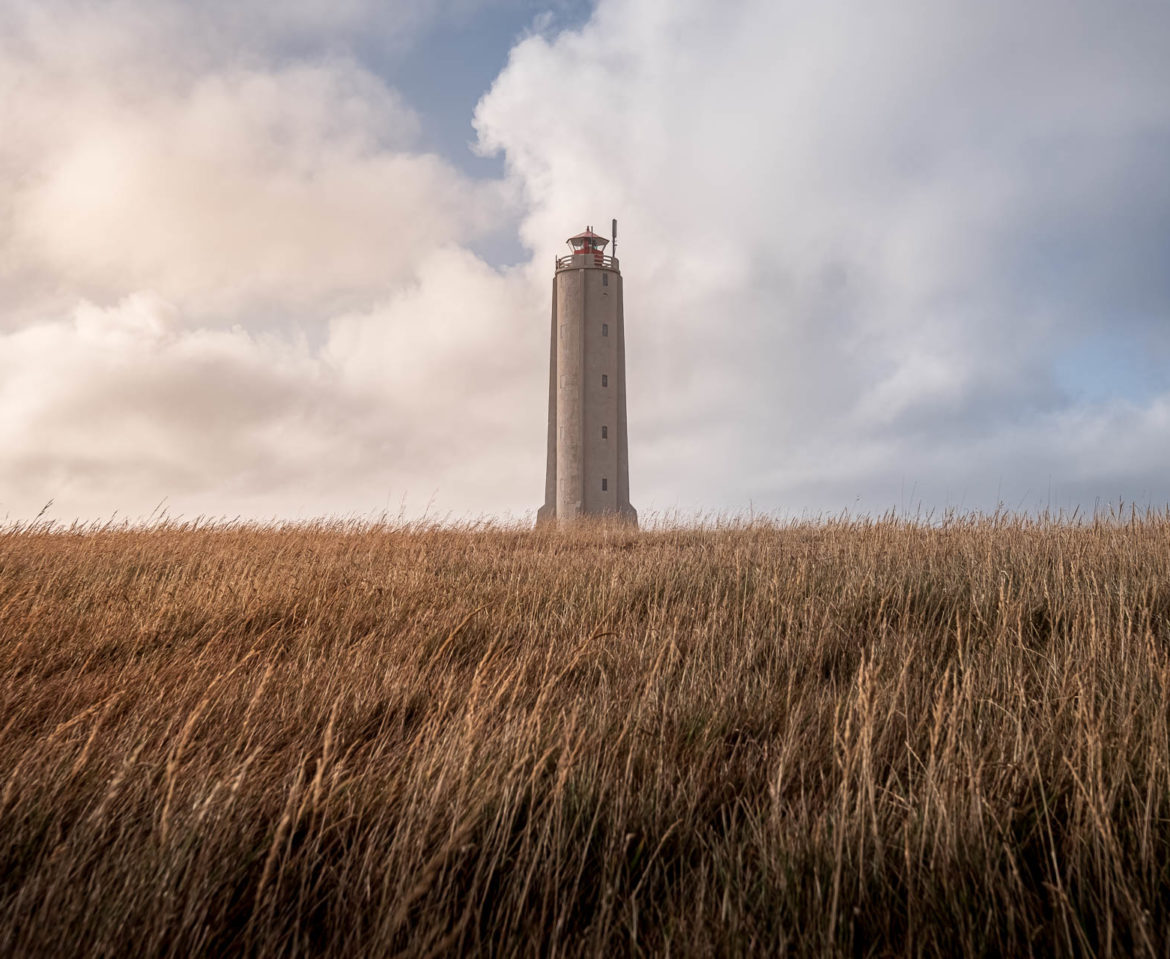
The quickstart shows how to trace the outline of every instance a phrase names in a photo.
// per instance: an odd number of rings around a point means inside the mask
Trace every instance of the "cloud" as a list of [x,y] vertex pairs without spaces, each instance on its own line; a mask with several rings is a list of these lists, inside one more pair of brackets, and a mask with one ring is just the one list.
[[[133,3],[112,4],[98,16],[90,6],[55,3],[8,20],[20,26],[0,39],[0,89],[19,94],[0,98],[0,250],[0,444],[0,515],[31,515],[53,497],[57,516],[142,515],[163,498],[179,513],[298,515],[396,508],[403,494],[420,510],[436,491],[443,507],[470,509],[513,481],[518,422],[539,436],[539,415],[516,414],[517,359],[536,348],[530,382],[541,383],[542,346],[516,325],[531,287],[522,271],[503,272],[485,265],[464,246],[491,234],[511,202],[507,184],[469,179],[441,157],[416,149],[418,118],[396,92],[344,51],[286,60],[265,57],[182,56],[189,20],[177,6],[162,4],[155,20]],[[133,56],[121,31],[151,43]],[[59,45],[47,38],[74,11]],[[464,463],[496,464],[489,479]]]
[[409,277],[421,256],[442,245],[476,240],[492,230],[507,200],[498,184],[471,182],[438,156],[412,150],[418,120],[396,94],[351,60],[329,59],[320,62],[250,70],[227,68],[157,92],[149,74],[140,78],[142,92],[132,95],[57,78],[50,63],[9,64],[9,72],[29,71],[23,95],[7,102],[3,125],[22,133],[0,145],[0,167],[12,171],[6,182],[7,231],[0,249],[19,280],[51,282],[83,296],[106,300],[135,289],[151,289],[195,314],[227,316],[278,310],[285,316],[312,317]]
[[[549,260],[563,236],[618,215],[626,297],[633,500],[640,509],[787,509],[1090,504],[1097,499],[1169,500],[1169,359],[1170,137],[1170,12],[1151,0],[960,4],[901,0],[877,8],[856,2],[601,0],[583,27],[557,32],[544,20],[517,47],[475,114],[481,151],[504,156],[506,179],[474,179],[418,145],[419,117],[370,60],[424,39],[443,18],[472,16],[480,0],[434,4],[296,1],[274,17],[270,3],[9,0],[0,17],[0,515],[32,515],[52,496],[57,516],[145,515],[164,496],[172,512],[291,516],[410,507],[475,514],[533,510],[543,485]],[[516,221],[532,261],[507,270],[484,259],[494,231]]]
[[[1134,2],[1107,9],[1088,3],[891,4],[763,2],[724,4],[608,0],[582,30],[524,40],[476,112],[481,150],[502,152],[531,205],[521,230],[533,247],[573,219],[622,218],[620,251],[627,277],[633,493],[660,505],[744,504],[800,510],[858,502],[881,509],[903,477],[941,503],[957,476],[966,479],[968,505],[994,505],[997,497],[1034,489],[1051,473],[1081,482],[1077,494],[1134,487],[1147,455],[1105,472],[1085,463],[1085,443],[1110,429],[1132,438],[1149,436],[1170,385],[1165,376],[1138,405],[1079,408],[1053,373],[1056,355],[1106,330],[1138,351],[1167,349],[1170,291],[1162,255],[1170,238],[1170,191],[1160,170],[1170,158],[1170,15],[1162,5]],[[1121,439],[1104,447],[1120,454],[1141,445]],[[1166,500],[1170,485],[1160,479],[1153,488]]]
[[[337,452],[322,447],[328,422],[337,419],[343,407],[325,372],[301,346],[258,338],[239,328],[227,331],[182,328],[174,308],[153,295],[138,294],[110,308],[81,304],[70,319],[30,326],[0,338],[0,437],[5,453],[1,482],[5,508],[25,513],[38,500],[54,498],[79,512],[139,508],[150,495],[183,497],[229,477],[236,483],[265,479],[269,464],[306,471],[321,454]],[[315,404],[324,393],[330,399],[323,410]]]
[[277,8],[265,0],[202,0],[198,5],[181,0],[106,0],[101,3],[86,3],[75,0],[7,0],[0,12],[4,35],[26,50],[59,52],[75,63],[101,64],[116,71],[119,64],[165,63],[170,69],[201,70],[234,59],[244,61],[314,55],[337,48],[351,49],[359,43],[376,43],[392,57],[442,23],[466,21],[478,13],[528,6],[531,0],[330,0],[286,0]]
[[464,250],[447,248],[424,260],[414,281],[365,311],[334,317],[319,348],[303,337],[196,326],[171,304],[152,293],[137,293],[108,308],[82,302],[67,319],[39,322],[0,337],[0,515],[29,516],[52,498],[59,516],[141,515],[164,498],[173,514],[296,516],[396,511],[405,497],[413,516],[437,499],[436,509],[474,513],[482,500],[523,503],[543,460],[530,437],[542,431],[541,411],[529,400],[538,393],[547,346],[521,323],[530,294],[523,276],[500,274]]

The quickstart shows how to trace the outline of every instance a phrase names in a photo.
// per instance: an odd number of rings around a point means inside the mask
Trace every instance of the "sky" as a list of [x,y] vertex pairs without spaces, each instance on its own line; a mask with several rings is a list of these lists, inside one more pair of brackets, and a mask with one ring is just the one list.
[[1170,15],[1165,0],[982,0],[819,0],[286,0],[0,0],[0,520],[188,517],[299,519],[321,516],[532,519],[543,496],[550,276],[566,236],[617,217],[625,290],[631,498],[643,519],[761,513],[795,517],[888,511],[1063,510],[1170,504]]

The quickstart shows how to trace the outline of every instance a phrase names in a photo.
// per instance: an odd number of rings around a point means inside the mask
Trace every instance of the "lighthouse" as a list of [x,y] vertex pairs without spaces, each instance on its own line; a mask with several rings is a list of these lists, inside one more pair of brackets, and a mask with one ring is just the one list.
[[[537,523],[555,521],[563,525],[581,518],[611,518],[637,525],[637,514],[629,500],[629,483],[622,278],[617,257],[604,253],[609,241],[589,228],[567,240],[571,253],[556,259],[552,290],[546,479],[544,504],[538,511]],[[616,219],[612,231],[616,245]]]

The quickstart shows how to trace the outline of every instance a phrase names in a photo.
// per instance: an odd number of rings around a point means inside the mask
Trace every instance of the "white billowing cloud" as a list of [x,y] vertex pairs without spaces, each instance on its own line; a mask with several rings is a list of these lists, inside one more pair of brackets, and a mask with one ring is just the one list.
[[306,316],[410,277],[420,257],[439,246],[484,235],[498,220],[505,199],[496,184],[470,182],[437,156],[410,151],[418,121],[394,93],[353,62],[340,60],[265,70],[228,70],[198,77],[178,91],[114,97],[50,77],[8,103],[4,126],[23,133],[0,147],[0,165],[17,172],[8,184],[9,229],[0,251],[14,267],[89,297],[110,298],[129,290],[152,289],[194,313],[228,315],[259,308]]
[[[361,57],[423,38],[438,17],[465,16],[480,0],[270,4],[52,0],[0,0],[0,517],[33,515],[52,497],[55,516],[145,515],[163,498],[172,514],[287,516],[407,509],[476,514],[533,510],[543,488],[549,263],[563,236],[618,215],[626,297],[633,500],[643,513],[658,508],[883,509],[891,505],[1038,506],[1114,498],[1170,500],[1170,378],[1107,400],[1079,399],[1068,378],[1096,376],[1088,343],[1113,342],[1119,370],[1129,354],[1170,358],[1170,179],[1170,12],[1147,0],[1018,4],[762,0],[602,0],[583,29],[526,38],[476,112],[481,148],[506,158],[506,181],[476,180],[418,146],[419,116]],[[518,220],[533,261],[506,271],[473,254],[500,224]]]
[[528,286],[522,275],[500,275],[464,250],[440,250],[421,264],[416,279],[367,311],[336,317],[319,349],[303,338],[192,326],[175,307],[154,294],[137,293],[108,308],[82,303],[68,319],[38,323],[0,336],[0,515],[28,516],[53,498],[57,516],[108,516],[116,510],[139,517],[163,498],[172,514],[291,516],[398,511],[404,499],[412,516],[435,500],[435,509],[473,514],[484,499],[520,510],[530,507],[543,459],[531,439],[543,426],[536,404],[546,346],[522,324]]
[[[329,341],[323,354],[342,371],[348,381],[435,403],[445,402],[453,393],[448,382],[436,382],[433,377],[436,366],[451,360],[467,380],[487,382],[505,372],[509,376],[500,385],[500,396],[505,399],[513,380],[547,358],[546,327],[537,328],[527,315],[536,292],[522,274],[502,275],[465,250],[455,247],[438,251],[420,266],[417,277],[365,312],[337,316],[331,321]],[[500,355],[497,362],[483,363],[483,359],[493,353]],[[506,402],[502,405],[510,414],[513,410]]]
[[[6,512],[25,513],[37,502],[52,498],[81,515],[137,508],[152,494],[179,498],[212,485],[264,477],[270,465],[306,472],[322,454],[331,454],[328,425],[339,416],[328,375],[303,347],[252,335],[243,330],[183,329],[175,309],[154,295],[138,294],[108,309],[82,303],[69,320],[46,322],[0,336],[0,442],[6,450],[0,480]],[[325,410],[315,405],[323,394],[330,397]]]
[[1170,346],[1170,286],[1159,251],[1170,241],[1170,194],[1162,171],[1170,156],[1170,9],[1138,0],[1114,6],[1052,0],[1027,5],[900,2],[876,6],[845,0],[822,3],[604,0],[584,29],[522,42],[476,113],[482,150],[502,152],[531,205],[522,232],[534,249],[582,218],[620,217],[619,253],[625,270],[634,492],[661,506],[758,505],[788,508],[887,507],[903,480],[928,501],[987,506],[1062,478],[1078,496],[1119,491],[1170,500],[1170,486],[1146,460],[1170,467],[1166,452],[1131,456],[1162,420],[1165,397],[1101,408],[1079,408],[1052,374],[1055,355],[1106,329],[1140,352]]
[[342,50],[293,60],[270,57],[261,47],[229,57],[199,34],[200,17],[172,4],[113,3],[102,9],[72,2],[4,7],[0,46],[0,344],[0,517],[32,516],[51,498],[55,517],[143,515],[164,498],[172,514],[300,515],[407,508],[477,512],[502,502],[526,506],[541,488],[539,475],[525,488],[516,471],[539,473],[541,452],[523,436],[541,434],[540,410],[515,398],[527,382],[541,392],[544,346],[522,323],[534,294],[526,272],[498,272],[465,247],[493,231],[510,203],[507,184],[468,179],[443,158],[416,149],[418,119],[398,94]]

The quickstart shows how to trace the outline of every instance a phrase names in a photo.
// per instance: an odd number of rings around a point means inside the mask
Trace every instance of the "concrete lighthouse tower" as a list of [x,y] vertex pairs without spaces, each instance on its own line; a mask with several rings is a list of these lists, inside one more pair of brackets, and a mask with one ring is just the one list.
[[[583,517],[608,517],[636,524],[638,515],[630,504],[629,486],[622,278],[617,258],[603,253],[609,241],[588,229],[568,239],[571,254],[557,258],[552,293],[547,464],[544,505],[538,510],[538,522],[568,523]],[[613,228],[616,247],[616,219]]]

